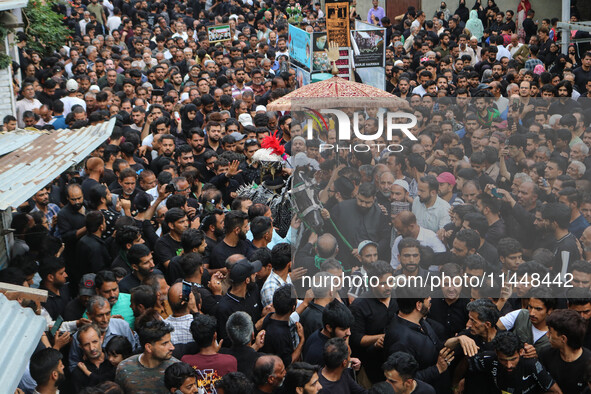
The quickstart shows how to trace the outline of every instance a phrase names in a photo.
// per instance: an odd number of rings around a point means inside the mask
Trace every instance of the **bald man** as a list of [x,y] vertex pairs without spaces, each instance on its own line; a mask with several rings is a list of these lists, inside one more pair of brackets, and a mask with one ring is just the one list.
[[293,263],[293,268],[300,267],[306,268],[308,276],[320,271],[321,264],[328,258],[335,258],[338,252],[338,244],[336,239],[331,233],[326,233],[319,236],[315,233],[310,234],[307,244],[297,248]]
[[85,200],[88,200],[90,190],[96,185],[100,184],[101,179],[104,172],[104,161],[100,158],[96,157],[92,157],[87,160],[86,165],[86,170],[87,178],[83,181],[82,186],[83,194]]
[[272,355],[266,355],[258,358],[254,365],[253,374],[253,380],[259,392],[266,393],[272,393],[282,384],[286,374],[285,366],[282,360],[278,356]]
[[174,330],[171,334],[171,342],[175,345],[193,342],[193,338],[190,329],[190,325],[194,318],[192,313],[198,313],[194,295],[192,291],[189,294],[188,301],[183,299],[182,295],[183,283],[181,282],[176,282],[170,287],[168,293],[168,301],[172,312],[173,313],[164,320],[174,328]]

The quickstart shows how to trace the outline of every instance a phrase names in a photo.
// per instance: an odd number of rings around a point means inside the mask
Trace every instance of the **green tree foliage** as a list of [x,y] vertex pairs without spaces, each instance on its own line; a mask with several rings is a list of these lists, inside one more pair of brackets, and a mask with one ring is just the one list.
[[24,20],[26,25],[25,31],[28,38],[27,47],[36,50],[42,54],[49,55],[63,46],[70,35],[70,30],[64,25],[63,21],[65,17],[54,10],[55,0],[49,0],[44,1],[36,0],[31,0],[23,11],[25,16]]

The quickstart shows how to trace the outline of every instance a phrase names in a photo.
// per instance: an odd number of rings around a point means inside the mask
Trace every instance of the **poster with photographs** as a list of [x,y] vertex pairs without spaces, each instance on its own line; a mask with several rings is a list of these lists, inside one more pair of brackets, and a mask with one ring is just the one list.
[[222,42],[224,41],[231,40],[232,37],[231,32],[230,25],[216,25],[212,26],[207,27],[208,34],[208,38],[210,43]]
[[302,87],[310,84],[311,82],[311,73],[304,69],[296,66],[293,66],[296,72],[296,77],[297,85],[298,87]]
[[314,32],[312,36],[313,44],[313,50],[312,71],[330,72],[331,68],[331,63],[325,50],[328,49],[327,32]]
[[368,30],[364,31],[360,30],[356,30],[352,32],[352,41],[353,57],[356,68],[375,67],[383,67],[384,65],[385,50],[384,39],[384,30]]
[[339,47],[350,47],[350,37],[349,6],[349,2],[338,2],[336,3],[327,3],[325,12],[326,18],[326,24],[328,39],[329,43],[333,41],[337,43]]
[[289,49],[290,60],[308,71],[310,71],[312,59],[312,42],[311,33],[305,31],[290,24],[288,28],[288,38],[287,42]]

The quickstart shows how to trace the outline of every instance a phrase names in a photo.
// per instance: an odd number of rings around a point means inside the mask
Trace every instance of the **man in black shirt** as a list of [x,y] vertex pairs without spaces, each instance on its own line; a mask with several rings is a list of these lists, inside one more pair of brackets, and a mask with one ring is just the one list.
[[[356,246],[365,240],[371,240],[379,244],[381,240],[387,238],[390,234],[390,229],[387,218],[378,206],[376,202],[376,197],[377,189],[373,183],[364,183],[359,186],[359,190],[355,198],[343,201],[337,204],[330,212],[330,217],[334,222],[335,226],[349,243]],[[340,244],[337,258],[348,269],[359,264],[359,262],[350,251],[342,242],[342,238],[338,234],[334,234]]]
[[196,127],[189,130],[189,134],[186,141],[191,147],[193,152],[194,162],[196,164],[203,167],[205,163],[203,156],[203,154],[209,149],[205,147],[205,133],[199,128]]
[[431,385],[439,392],[444,392],[450,385],[450,378],[447,370],[454,357],[451,349],[445,348],[432,327],[425,318],[430,309],[431,297],[427,296],[427,291],[419,288],[402,287],[397,289],[397,296],[399,311],[386,329],[384,340],[384,349],[387,354],[402,351],[413,355],[420,366],[416,376],[420,379]]
[[222,135],[221,126],[220,122],[212,121],[207,122],[207,139],[205,143],[205,147],[210,149],[217,153],[217,154],[221,154],[223,151],[220,140]]
[[[465,374],[464,389],[466,393],[477,392],[479,386],[483,380],[489,379],[485,373],[474,371],[465,375],[467,357],[472,357],[480,351],[493,350],[491,342],[497,333],[496,325],[500,314],[495,304],[489,299],[478,299],[469,303],[466,308],[469,314],[469,319],[467,323],[467,328],[445,342],[445,346],[455,350],[455,355],[459,357],[460,361],[455,370],[454,377],[459,381]],[[459,344],[463,353],[463,358],[458,349]]]
[[292,336],[290,324],[290,315],[296,310],[297,300],[292,295],[294,290],[292,285],[286,284],[275,291],[273,297],[273,306],[275,311],[267,315],[263,322],[262,327],[265,332],[265,343],[261,350],[265,354],[274,354],[280,357],[286,367],[300,358],[305,339],[302,325],[298,321],[294,326],[300,341],[296,345]]
[[386,380],[393,388],[395,393],[406,394],[436,394],[432,386],[422,381],[415,378],[419,365],[412,355],[402,352],[397,352],[390,355],[382,367]]
[[475,231],[479,236],[479,246],[476,253],[481,256],[486,260],[489,271],[498,266],[498,257],[497,248],[487,241],[485,238],[489,228],[486,217],[482,214],[477,212],[469,212],[464,217],[464,222],[467,228]]
[[484,238],[491,244],[496,247],[500,239],[506,237],[506,229],[504,221],[500,216],[501,201],[495,197],[493,197],[483,192],[478,198],[476,205],[478,209],[485,217],[489,226]]
[[[560,389],[552,377],[536,358],[524,358],[520,356],[523,346],[517,335],[512,332],[501,332],[495,337],[492,343],[494,350],[480,353],[469,359],[469,367],[471,371],[481,371],[491,377],[494,384],[499,390],[510,393],[540,393],[544,392],[561,393]],[[479,390],[486,391],[488,381],[482,381]]]
[[134,226],[122,226],[124,227],[116,231],[115,236],[115,241],[118,247],[118,253],[111,265],[111,269],[118,267],[123,268],[128,274],[131,273],[131,267],[127,257],[129,249],[135,244],[144,243],[140,229]]
[[65,245],[63,256],[65,260],[67,270],[70,278],[71,290],[75,291],[77,283],[82,275],[80,265],[76,263],[75,254],[76,244],[81,237],[86,234],[85,212],[83,194],[81,187],[77,184],[72,184],[67,187],[68,204],[58,212],[57,218],[59,233]]
[[231,341],[231,348],[221,348],[219,353],[233,355],[237,361],[237,371],[244,373],[247,377],[252,378],[253,372],[253,366],[258,358],[265,354],[258,351],[261,347],[262,342],[264,342],[264,331],[259,332],[255,340],[254,331],[254,326],[251,317],[245,312],[239,311],[233,313],[228,319],[226,324],[227,334]]
[[207,267],[210,273],[221,271],[225,274],[227,270],[225,266],[225,262],[228,257],[235,254],[241,254],[248,257],[254,248],[246,238],[246,234],[249,230],[248,215],[241,211],[235,210],[225,214],[224,225],[225,236],[222,241],[218,243],[212,251],[209,267]]
[[[452,337],[465,328],[468,320],[468,314],[466,307],[469,301],[467,298],[461,298],[462,286],[454,286],[451,281],[442,281],[441,288],[437,290],[435,295],[431,302],[431,308],[429,314],[430,318],[442,324],[445,329],[445,337],[448,338]],[[452,263],[447,263],[441,267],[441,273],[450,278],[461,277],[463,273],[459,265]]]
[[172,260],[178,259],[180,268],[182,272],[182,277],[184,281],[190,283],[193,287],[201,296],[201,307],[200,309],[203,313],[215,316],[218,304],[222,296],[222,288],[221,281],[223,278],[221,274],[217,274],[204,278],[204,272],[202,256],[198,253],[192,252],[176,258]]
[[107,248],[106,242],[102,239],[102,235],[106,228],[105,218],[100,211],[90,211],[86,216],[85,224],[86,222],[87,233],[79,241],[76,246],[76,259],[82,267],[82,274],[95,273],[110,268],[112,260]]
[[540,361],[556,381],[563,393],[578,393],[584,390],[586,386],[586,380],[585,378],[587,366],[591,363],[591,350],[582,347],[586,326],[586,322],[577,312],[566,309],[558,309],[548,316],[546,320],[548,327],[548,333],[551,349],[542,352],[539,356]]
[[583,346],[591,350],[591,329],[589,329],[591,317],[591,290],[580,288],[571,288],[566,292],[568,309],[576,311],[586,321],[586,333],[583,342]]
[[70,293],[66,281],[68,277],[63,261],[56,257],[47,257],[41,261],[39,272],[42,280],[40,286],[40,288],[48,291],[48,297],[46,302],[42,304],[53,320],[64,314],[66,306],[70,299]]
[[363,296],[356,299],[350,306],[355,320],[351,328],[351,345],[354,352],[359,357],[370,380],[376,383],[384,378],[380,368],[384,360],[383,353],[386,327],[395,315],[398,308],[396,301],[392,296],[392,287],[388,285],[388,278],[392,278],[392,267],[386,262],[379,260],[368,267],[368,277],[379,277],[379,284],[373,287]]
[[97,385],[105,381],[113,381],[115,377],[115,366],[112,365],[102,348],[103,339],[98,328],[93,324],[86,324],[78,329],[78,337],[79,345],[85,357],[72,372],[71,378],[74,392],[79,392],[86,387]]
[[118,195],[120,200],[126,200],[130,201],[130,208],[132,212],[136,210],[134,202],[138,194],[143,193],[143,191],[136,187],[137,183],[137,178],[136,171],[131,167],[121,170],[119,177],[119,183],[121,187],[113,189],[111,192]]
[[523,22],[523,28],[525,32],[525,43],[529,45],[530,39],[531,37],[536,35],[537,29],[537,25],[534,23],[533,18],[535,14],[534,10],[532,9],[531,9],[527,11],[526,18]]
[[[132,270],[132,272],[119,281],[119,290],[124,293],[130,293],[131,289],[140,285],[143,279],[155,272],[154,267],[154,262],[151,250],[144,244],[136,244],[130,248],[127,256]],[[155,273],[161,273],[159,270]]]
[[[175,151],[175,137],[169,134],[165,134],[160,137],[160,147],[161,147],[159,156],[152,160],[150,167],[155,174],[160,174],[164,166],[169,164],[174,161],[173,159],[173,155]],[[166,125],[166,118],[158,118],[152,127],[158,127],[169,128]]]
[[591,80],[591,52],[586,52],[581,60],[581,66],[573,70],[573,74],[575,75],[575,84],[579,92],[582,93],[586,91],[586,85],[589,80]]
[[543,221],[542,226],[548,228],[554,235],[555,243],[552,248],[547,248],[554,252],[555,259],[552,268],[554,274],[559,273],[563,264],[562,257],[562,252],[568,252],[567,263],[569,267],[575,261],[580,259],[579,242],[573,234],[568,231],[570,223],[570,209],[565,204],[559,203],[548,203],[541,208],[541,213]]
[[79,284],[78,296],[70,301],[66,306],[63,317],[65,321],[71,321],[81,319],[86,310],[86,306],[89,299],[96,294],[95,287],[95,273],[84,275],[83,276]]
[[319,382],[323,388],[322,392],[329,393],[341,393],[364,394],[368,392],[353,379],[351,370],[349,366],[351,358],[351,352],[349,346],[344,338],[332,338],[325,344],[323,352],[323,358],[325,366],[319,373]]
[[169,233],[161,236],[156,242],[154,249],[154,256],[155,264],[165,272],[168,268],[169,263],[171,258],[182,253],[181,237],[183,232],[189,228],[189,221],[184,211],[180,208],[172,208],[165,213],[165,224],[170,229]]
[[[257,331],[261,329],[262,323],[261,315],[263,310],[258,287],[255,282],[256,280],[255,275],[262,267],[261,263],[257,261],[251,263],[244,259],[234,264],[231,269],[229,275],[231,286],[219,302],[216,314],[218,325],[218,339],[224,339],[224,345],[229,347],[230,343],[226,329],[226,323],[231,314],[237,311],[242,311],[248,313],[251,317]],[[267,308],[264,310],[268,313],[272,308]]]
[[351,312],[343,303],[338,300],[334,300],[327,304],[322,313],[322,328],[315,331],[306,339],[303,350],[303,360],[313,365],[323,365],[322,353],[325,343],[331,338],[348,338],[351,334],[350,328],[354,322],[354,318]]

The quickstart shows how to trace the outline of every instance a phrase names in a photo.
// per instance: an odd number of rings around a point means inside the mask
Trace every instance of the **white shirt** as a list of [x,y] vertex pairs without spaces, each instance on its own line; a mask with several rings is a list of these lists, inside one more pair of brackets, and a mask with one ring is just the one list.
[[422,97],[427,93],[423,86],[421,85],[419,85],[413,89],[411,94],[417,94],[421,96]]
[[506,57],[510,59],[512,59],[512,55],[509,50],[508,50],[502,45],[497,45],[498,52],[497,53],[496,59],[499,61],[500,61],[502,57]]
[[67,96],[60,99],[64,104],[64,110],[63,115],[66,116],[71,112],[71,108],[75,105],[81,105],[86,111],[86,105],[85,101],[76,97],[73,97]]
[[16,104],[16,114],[18,125],[21,129],[25,127],[23,116],[24,112],[29,111],[33,111],[34,109],[38,109],[43,105],[40,101],[36,99],[29,100],[25,98],[17,101]]
[[142,146],[149,146],[151,149],[153,143],[154,135],[152,134],[150,134],[144,138],[142,142]]
[[471,58],[471,65],[473,65],[477,63],[478,61],[478,57],[477,55],[471,47],[467,46],[466,47],[463,51],[460,47],[459,57],[461,58],[464,55],[469,55]]
[[107,21],[106,23],[107,29],[108,27],[109,32],[113,32],[113,31],[118,29],[120,26],[122,22],[120,17],[118,16],[110,16]]
[[427,208],[425,204],[421,203],[419,198],[415,198],[412,205],[412,212],[416,215],[417,222],[420,226],[433,231],[436,232],[451,221],[449,214],[450,204],[438,196],[435,202],[431,207]]
[[86,35],[86,26],[89,22],[90,24],[90,18],[87,22],[85,19],[83,19],[79,22],[81,33],[82,35]]
[[495,104],[497,105],[497,109],[498,109],[500,113],[502,113],[507,109],[509,102],[508,98],[501,96],[499,98],[495,100]]
[[[430,247],[435,253],[441,253],[446,251],[445,245],[441,241],[433,231],[420,227],[419,233],[417,239],[422,246]],[[390,264],[395,270],[399,268],[400,264],[398,257],[398,244],[403,238],[400,234],[395,240],[392,249],[392,256]]]

